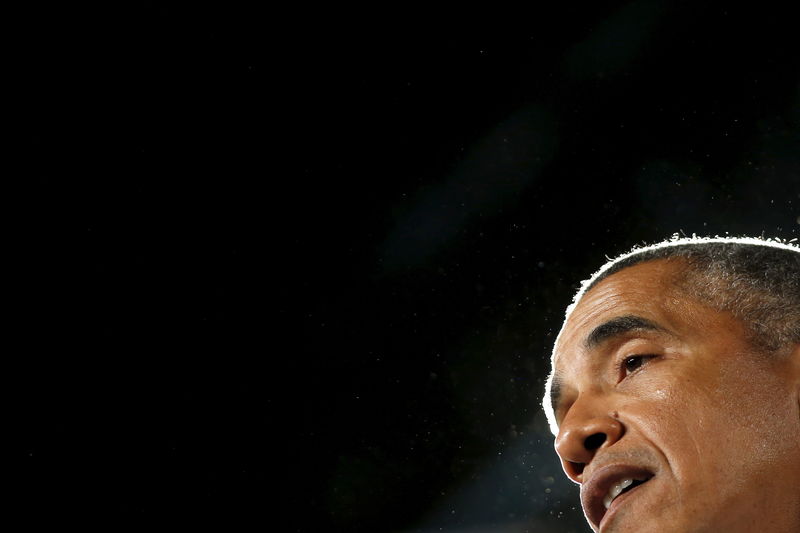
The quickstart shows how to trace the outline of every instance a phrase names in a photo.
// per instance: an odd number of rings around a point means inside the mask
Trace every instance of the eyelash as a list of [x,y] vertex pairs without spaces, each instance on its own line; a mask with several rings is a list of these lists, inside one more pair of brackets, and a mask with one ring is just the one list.
[[[627,356],[621,360],[618,366],[619,373],[622,377],[622,379],[637,372],[650,360],[658,356],[651,354],[638,354]],[[627,368],[627,364],[633,360],[639,362],[639,365],[635,368],[631,370]]]

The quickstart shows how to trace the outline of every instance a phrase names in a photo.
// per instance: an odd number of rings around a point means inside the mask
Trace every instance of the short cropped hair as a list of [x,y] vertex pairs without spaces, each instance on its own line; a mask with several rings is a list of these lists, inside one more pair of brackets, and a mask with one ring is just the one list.
[[[800,343],[800,248],[793,242],[745,237],[680,237],[675,235],[670,239],[653,245],[638,247],[608,262],[590,278],[584,281],[567,310],[565,322],[583,295],[608,276],[637,264],[655,260],[680,261],[686,265],[685,271],[675,281],[676,288],[686,295],[719,311],[727,312],[743,322],[748,332],[751,345],[759,351],[773,353]],[[551,429],[555,429],[548,398],[552,377],[548,380],[544,406],[551,423]]]
[[635,249],[611,261],[583,284],[580,294],[584,294],[605,278],[625,268],[641,263],[660,259],[683,261],[688,266],[683,280],[676,280],[676,287],[689,296],[720,311],[728,312],[745,324],[750,334],[750,341],[758,348],[773,352],[787,346],[800,343],[800,248],[790,243],[753,238],[674,238],[655,245]]

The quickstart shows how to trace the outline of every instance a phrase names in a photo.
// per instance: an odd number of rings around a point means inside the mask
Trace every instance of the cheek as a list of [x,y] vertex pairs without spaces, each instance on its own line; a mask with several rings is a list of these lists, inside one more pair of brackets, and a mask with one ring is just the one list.
[[701,399],[702,391],[688,378],[660,372],[639,376],[635,386],[626,391],[624,404],[622,408],[629,418],[633,434],[639,434],[662,454],[676,474],[695,472],[702,463],[703,449],[713,445],[707,436],[716,434],[713,424],[719,417],[714,414],[715,408],[707,401]]
[[[665,365],[657,372],[643,373],[620,394],[620,406],[629,421],[628,447],[649,447],[663,458],[663,487],[660,501],[668,503],[651,511],[676,526],[675,531],[691,531],[734,530],[757,510],[757,516],[767,515],[763,502],[779,501],[800,477],[800,425],[797,421],[796,396],[775,373],[754,365],[733,367],[686,365]],[[728,524],[721,528],[711,525]],[[764,498],[752,498],[757,493]]]
[[798,424],[787,423],[787,413],[793,412],[794,398],[782,393],[780,386],[770,374],[756,368],[740,368],[733,372],[722,370],[713,375],[653,374],[637,383],[634,399],[626,407],[635,419],[635,424],[642,432],[644,437],[663,454],[675,476],[688,484],[707,484],[711,479],[716,484],[723,480],[731,487],[741,485],[743,480],[754,479],[782,464],[790,457],[797,457]]
[[684,470],[688,473],[697,471],[698,467],[706,462],[710,450],[716,450],[722,443],[724,433],[719,425],[723,407],[705,397],[702,391],[689,380],[682,380],[678,383],[652,383],[650,390],[640,396],[643,408],[647,411],[645,419],[640,422],[647,427],[646,433],[652,436],[653,444],[659,448],[673,467],[679,471]]

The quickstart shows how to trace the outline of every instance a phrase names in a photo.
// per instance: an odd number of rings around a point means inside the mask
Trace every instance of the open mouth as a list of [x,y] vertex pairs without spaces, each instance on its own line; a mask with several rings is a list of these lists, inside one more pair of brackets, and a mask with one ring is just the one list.
[[603,508],[597,524],[602,525],[610,513],[614,512],[617,507],[623,503],[630,493],[636,491],[637,488],[649,481],[652,477],[638,479],[632,478],[625,478],[613,484],[606,495],[603,500]]
[[621,495],[646,482],[648,480],[626,478],[614,484],[604,498],[603,503],[606,510],[610,507],[614,500]]
[[587,517],[596,527],[600,527],[602,522],[607,522],[610,516],[629,498],[631,493],[638,492],[639,488],[649,482],[654,476],[653,472],[645,468],[628,465],[611,465],[597,471],[582,489],[582,501]]

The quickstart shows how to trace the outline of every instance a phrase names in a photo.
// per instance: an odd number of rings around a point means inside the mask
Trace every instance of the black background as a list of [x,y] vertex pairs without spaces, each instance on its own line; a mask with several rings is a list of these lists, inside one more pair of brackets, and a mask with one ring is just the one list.
[[738,8],[706,2],[680,3],[637,1],[541,7],[438,19],[402,6],[274,11],[263,8],[140,3],[112,11],[34,9],[20,17],[21,37],[12,45],[15,96],[9,105],[22,116],[13,145],[23,189],[9,232],[21,251],[12,255],[12,332],[21,339],[10,352],[11,413],[21,424],[19,508],[30,520],[154,524],[216,523],[284,531],[585,531],[575,488],[563,479],[539,405],[552,342],[575,288],[610,256],[679,233],[753,235],[794,239],[800,227],[800,92],[795,23],[789,13],[768,4]]

